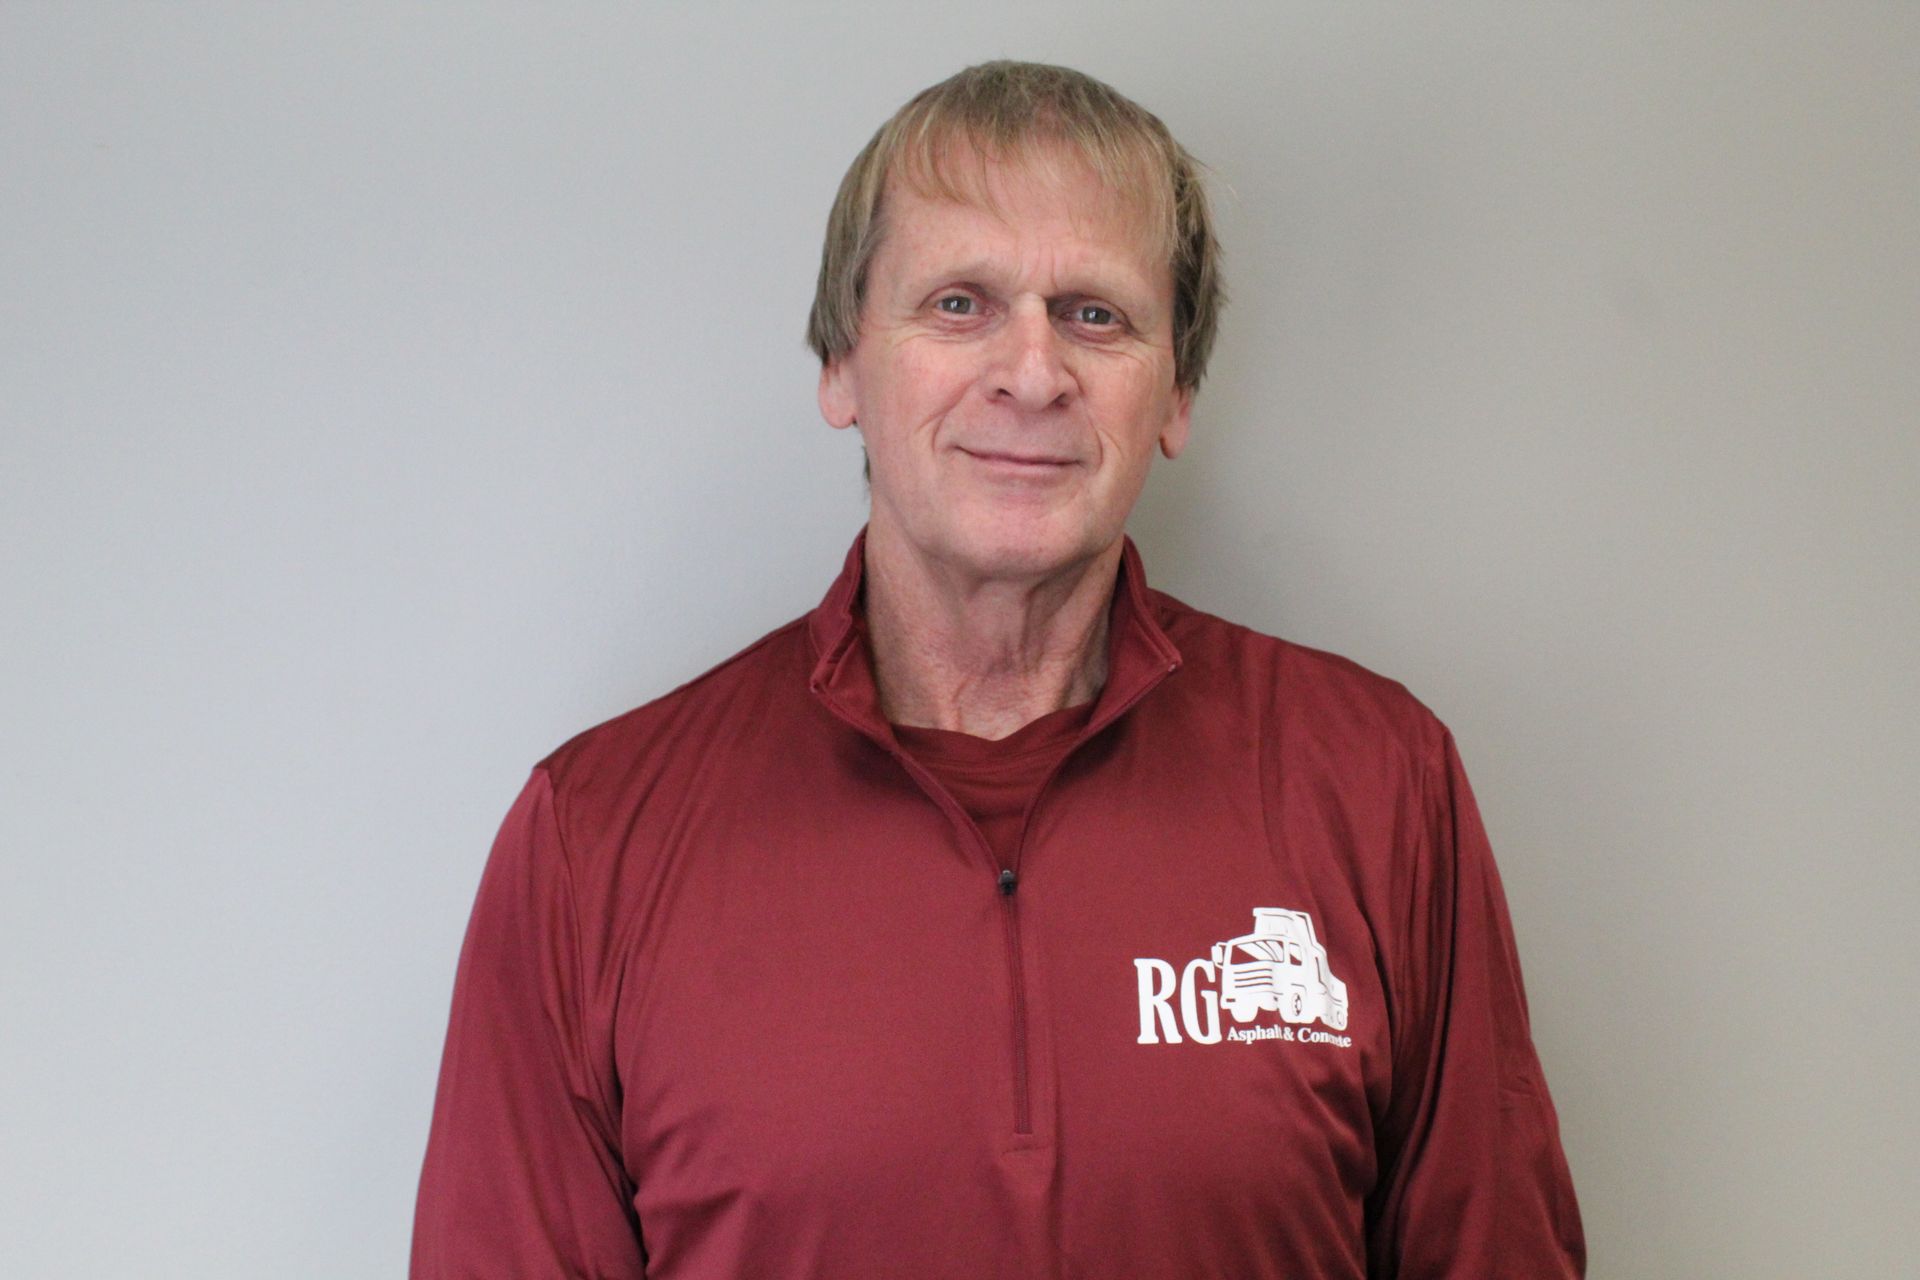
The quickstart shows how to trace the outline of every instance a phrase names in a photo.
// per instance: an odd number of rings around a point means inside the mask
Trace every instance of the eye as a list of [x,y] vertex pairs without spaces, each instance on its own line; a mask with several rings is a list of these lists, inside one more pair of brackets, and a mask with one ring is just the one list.
[[974,299],[965,295],[957,294],[943,296],[936,301],[936,308],[942,312],[954,315],[970,315],[974,311]]
[[1081,304],[1073,308],[1072,315],[1077,322],[1098,327],[1103,327],[1115,324],[1118,318],[1111,309],[1095,304]]

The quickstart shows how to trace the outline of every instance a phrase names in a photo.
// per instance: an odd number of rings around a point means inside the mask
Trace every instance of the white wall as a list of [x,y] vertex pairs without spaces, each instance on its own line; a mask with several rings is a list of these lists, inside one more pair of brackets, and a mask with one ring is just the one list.
[[1892,1276],[1911,1266],[1920,1108],[1906,1079],[1920,1035],[1917,693],[1920,9],[1910,4],[970,6],[58,5],[0,4],[0,1150],[0,1252],[16,1276],[341,1277],[400,1273],[458,939],[488,840],[530,763],[570,733],[670,687],[814,602],[862,517],[856,442],[818,424],[801,330],[827,201],[851,153],[905,95],[971,61],[1004,54],[1075,63],[1152,105],[1219,174],[1234,301],[1188,456],[1158,475],[1133,526],[1157,583],[1190,601],[1401,677],[1457,730],[1501,857],[1599,1277]]

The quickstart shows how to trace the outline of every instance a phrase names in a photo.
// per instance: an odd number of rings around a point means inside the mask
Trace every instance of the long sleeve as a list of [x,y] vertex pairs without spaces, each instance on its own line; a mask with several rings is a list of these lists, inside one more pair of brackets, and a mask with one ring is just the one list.
[[537,769],[505,819],[484,873],[459,963],[433,1119],[417,1201],[410,1275],[416,1280],[558,1276],[637,1280],[646,1272],[631,1186],[617,1150],[617,1093],[609,1053],[586,1024],[572,879],[548,775]]
[[1376,1280],[1528,1280],[1585,1275],[1585,1240],[1554,1110],[1530,1036],[1527,1005],[1508,911],[1484,828],[1451,736],[1443,733],[1424,768],[1416,830],[1420,846],[1408,886],[1405,944],[1392,979],[1402,994],[1395,1030],[1393,1098],[1383,1139],[1383,1181],[1370,1207],[1369,1271]]

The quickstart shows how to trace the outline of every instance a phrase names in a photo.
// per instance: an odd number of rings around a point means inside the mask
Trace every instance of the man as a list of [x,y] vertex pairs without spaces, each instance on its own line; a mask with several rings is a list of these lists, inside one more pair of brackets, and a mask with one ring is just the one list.
[[1344,661],[1235,627],[1151,590],[1123,528],[1155,454],[1181,451],[1219,307],[1215,244],[1193,164],[1157,119],[1100,83],[1061,68],[999,63],[973,68],[913,99],[858,157],[833,208],[812,324],[825,419],[860,432],[871,464],[871,519],[820,606],[687,686],[570,741],[536,768],[493,849],[464,951],[417,1215],[415,1276],[701,1277],[1544,1277],[1582,1274],[1581,1226],[1537,1061],[1499,882],[1451,738],[1403,688]]

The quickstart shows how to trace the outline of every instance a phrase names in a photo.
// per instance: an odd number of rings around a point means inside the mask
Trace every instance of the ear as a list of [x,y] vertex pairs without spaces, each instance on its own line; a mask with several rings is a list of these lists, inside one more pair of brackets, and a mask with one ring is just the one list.
[[825,421],[835,429],[844,429],[855,424],[857,416],[857,397],[845,355],[832,360],[823,366],[820,377],[818,393],[819,408]]
[[1168,421],[1159,436],[1159,444],[1162,455],[1169,459],[1176,458],[1186,446],[1189,434],[1193,387],[1175,388],[1173,409]]

